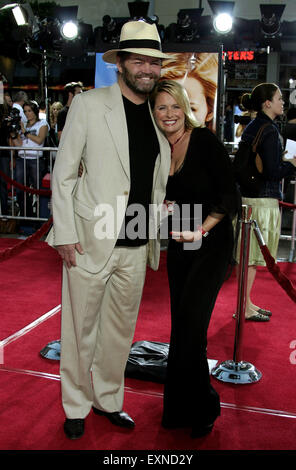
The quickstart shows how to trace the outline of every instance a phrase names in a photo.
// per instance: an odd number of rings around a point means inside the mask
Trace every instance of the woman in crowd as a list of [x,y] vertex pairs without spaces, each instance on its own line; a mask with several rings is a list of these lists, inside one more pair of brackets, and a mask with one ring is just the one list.
[[54,146],[58,146],[58,135],[57,122],[57,118],[59,111],[63,108],[63,104],[60,102],[55,102],[51,105],[50,110],[50,135],[52,143]]
[[197,121],[201,124],[205,124],[209,129],[214,130],[216,126],[215,119],[216,94],[217,90],[218,70],[218,54],[214,53],[172,53],[171,58],[163,61],[161,76],[161,80],[174,80],[183,85],[187,92],[189,98],[191,109]]
[[[24,112],[27,119],[26,128],[21,121],[21,132],[12,132],[10,135],[10,145],[15,147],[19,146],[27,148],[33,147],[37,149],[44,147],[44,142],[48,134],[49,126],[46,120],[39,120],[39,109],[38,104],[34,101],[27,101],[24,105]],[[42,151],[32,150],[19,150],[16,160],[15,177],[16,181],[24,185],[28,186],[32,185],[35,189],[40,187],[41,179],[44,174],[46,169],[46,165],[45,161],[42,157],[43,155]],[[24,193],[22,190],[16,189],[16,193],[21,215],[24,215]],[[32,207],[28,207],[27,216],[33,216]]]
[[[167,189],[167,200],[174,201],[182,216],[182,204],[190,205],[192,211],[197,203],[202,205],[202,227],[191,226],[188,230],[178,232],[174,231],[168,245],[167,263],[171,304],[171,333],[166,382],[164,392],[164,405],[162,423],[165,428],[188,427],[192,429],[192,437],[199,437],[211,432],[215,420],[220,413],[220,398],[210,383],[207,355],[207,330],[218,293],[226,274],[233,251],[233,238],[232,218],[237,212],[239,203],[229,157],[225,149],[216,136],[207,128],[198,124],[192,112],[186,91],[178,82],[166,80],[158,83],[150,99],[156,123],[166,136],[172,147],[171,169]],[[202,243],[200,249],[190,249],[190,245],[202,239]]]
[[[243,132],[242,140],[252,143],[258,131],[263,125],[267,124],[263,131],[257,150],[261,158],[263,168],[262,172],[263,180],[262,187],[257,197],[250,198],[247,194],[243,194],[242,203],[252,206],[252,218],[257,221],[265,242],[272,256],[276,259],[280,232],[281,221],[278,201],[282,198],[280,186],[282,178],[295,174],[296,158],[288,162],[283,161],[283,150],[279,132],[274,120],[284,112],[284,103],[281,92],[277,85],[272,83],[263,83],[256,86],[251,93],[246,93],[242,96],[241,103],[243,108],[251,112],[257,112],[256,118],[249,123]],[[247,290],[245,315],[247,320],[265,322],[270,319],[271,312],[254,304],[251,299],[251,292],[256,274],[256,267],[266,265],[254,233],[251,233]],[[239,262],[239,252],[237,258]]]

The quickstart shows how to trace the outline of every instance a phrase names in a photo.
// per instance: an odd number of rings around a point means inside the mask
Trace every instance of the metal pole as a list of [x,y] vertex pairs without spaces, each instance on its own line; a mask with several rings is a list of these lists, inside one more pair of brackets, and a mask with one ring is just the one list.
[[[289,262],[293,262],[295,253],[295,240],[296,220],[296,211],[294,208],[293,212],[292,225],[291,240],[291,244],[289,256]],[[290,184],[294,184],[294,206],[296,203],[296,179],[292,182],[291,180]]]
[[212,375],[220,381],[238,384],[243,384],[256,382],[261,379],[262,374],[251,364],[242,360],[243,339],[243,335],[245,316],[246,299],[248,275],[248,268],[250,237],[251,226],[253,222],[251,219],[252,211],[252,206],[242,205],[241,232],[240,261],[239,267],[238,289],[235,338],[234,347],[233,360],[228,360],[223,362],[212,369]]
[[42,58],[43,70],[44,90],[44,96],[46,111],[46,119],[49,124],[50,121],[50,114],[48,98],[48,60],[47,51],[45,50],[43,50]]
[[224,101],[225,85],[224,71],[223,56],[223,44],[219,44],[219,50],[218,73],[218,97],[216,107],[216,133],[220,140],[223,141],[224,135],[223,118],[224,114],[223,105]]
[[243,205],[242,208],[241,231],[241,237],[240,260],[239,265],[238,290],[236,316],[236,327],[233,360],[236,363],[241,361],[242,359],[243,334],[245,314],[248,273],[249,248],[250,244],[250,235],[252,220],[251,221],[252,207]]

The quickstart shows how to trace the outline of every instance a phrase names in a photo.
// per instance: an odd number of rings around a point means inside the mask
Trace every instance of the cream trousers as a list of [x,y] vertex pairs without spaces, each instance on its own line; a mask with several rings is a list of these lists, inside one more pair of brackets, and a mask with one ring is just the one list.
[[108,262],[101,272],[94,274],[87,272],[79,267],[63,268],[61,347],[61,356],[60,367],[63,408],[68,419],[85,418],[91,409],[92,405],[104,411],[111,412],[122,410],[124,390],[124,373],[132,342],[146,274],[147,252],[147,245],[137,247],[116,247]]

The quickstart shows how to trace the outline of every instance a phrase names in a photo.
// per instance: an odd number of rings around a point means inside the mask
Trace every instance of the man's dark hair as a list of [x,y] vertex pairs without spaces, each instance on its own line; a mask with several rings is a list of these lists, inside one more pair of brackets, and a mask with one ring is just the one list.
[[78,87],[83,88],[83,83],[79,81],[80,82],[71,82],[65,85],[64,90],[65,93],[67,93],[71,92],[73,95],[75,92],[75,88]]

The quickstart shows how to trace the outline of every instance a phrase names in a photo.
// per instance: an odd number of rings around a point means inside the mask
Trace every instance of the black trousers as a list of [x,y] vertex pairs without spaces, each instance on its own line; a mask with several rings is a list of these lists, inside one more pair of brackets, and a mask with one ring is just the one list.
[[203,425],[212,423],[220,413],[220,401],[219,396],[212,386],[210,380],[207,358],[207,331],[216,299],[227,272],[233,244],[232,229],[229,224],[220,221],[221,227],[204,239],[200,250],[188,251],[183,250],[183,245],[171,240],[168,249],[167,265],[170,291],[171,309],[171,332],[166,381],[164,391],[163,425],[171,427]]
[[[37,159],[28,159],[24,162],[24,158],[17,157],[16,160],[15,176],[15,180],[23,185],[30,186],[30,185],[35,189],[37,189],[38,183],[39,180],[39,189],[42,185],[42,177],[44,176],[46,167],[46,162],[44,158],[39,158],[39,171],[37,165]],[[20,215],[24,215],[25,211],[24,210],[25,200],[24,191],[17,188],[16,191],[17,200],[20,208]],[[32,202],[32,196],[31,198],[28,192],[26,195],[26,216],[31,217],[35,215],[33,211]]]

